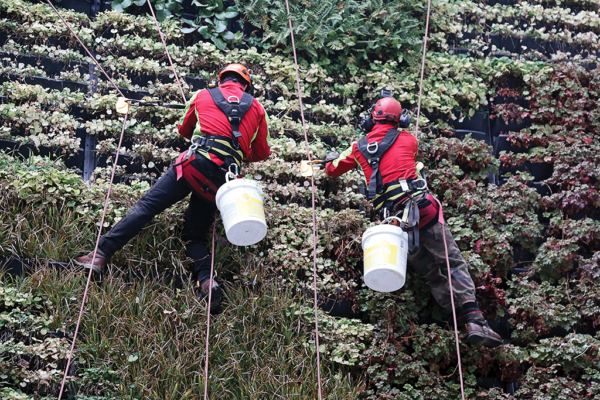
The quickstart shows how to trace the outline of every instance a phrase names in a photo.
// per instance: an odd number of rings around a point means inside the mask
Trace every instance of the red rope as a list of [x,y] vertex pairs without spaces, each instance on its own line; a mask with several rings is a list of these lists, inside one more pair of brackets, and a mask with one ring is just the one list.
[[161,40],[165,48],[166,53],[174,74],[176,80],[180,90],[183,100],[183,104],[186,105],[186,98],[180,81],[178,75],[176,71],[169,52],[162,32],[160,28],[160,25],[156,17],[150,0],[146,0],[150,9],[152,15],[155,21]]
[[[126,126],[127,118],[128,114],[125,114],[122,131],[120,136],[112,171],[101,220],[95,247],[93,254],[91,265],[93,266],[96,258],[98,248],[109,200],[118,159],[119,154]],[[61,400],[73,353],[78,333],[86,299],[93,270],[91,266],[88,276],[82,302],[79,314],[71,348],[69,354],[58,398],[58,400]]]
[[205,381],[204,400],[208,400],[208,376],[209,354],[209,343],[210,321],[210,311],[212,295],[212,287],[214,268],[215,239],[216,231],[216,216],[213,225],[212,243],[211,262],[211,269],[209,281],[209,290],[207,310],[207,320],[206,343],[206,348],[205,371]]
[[460,380],[461,392],[462,400],[465,400],[464,387],[462,369],[461,358],[459,346],[459,342],[457,321],[455,307],[453,292],[451,272],[446,237],[445,233],[446,225],[444,220],[442,206],[440,201],[436,198],[436,202],[438,203],[439,207],[439,214],[438,221],[442,224],[442,228],[443,238],[445,250],[445,255],[447,266],[448,278],[448,282],[451,296],[451,303],[454,322],[454,328],[456,348],[457,353],[459,374]]
[[[313,277],[314,299],[315,331],[315,341],[317,357],[317,368],[318,382],[319,400],[322,400],[322,391],[320,367],[319,333],[318,326],[317,285],[317,253],[316,249],[317,245],[315,199],[315,189],[314,176],[311,176],[312,206],[313,232]],[[311,162],[311,157],[305,122],[303,108],[302,96],[299,78],[299,72],[292,23],[289,8],[288,0],[286,0],[286,5],[291,37],[295,66],[298,96],[299,96],[300,113],[306,146],[308,161]]]
[[421,101],[423,82],[425,65],[427,44],[428,30],[430,16],[431,0],[428,0],[428,6],[427,11],[425,32],[424,39],[424,45],[422,59],[422,64],[420,80],[419,92],[417,114],[416,123],[416,127],[415,136],[418,141],[419,122],[421,105]]
[[50,0],[47,0],[48,3],[54,10],[60,18],[65,24],[72,34],[78,41],[87,53],[98,67],[112,84],[122,97],[125,97],[121,91],[110,77],[105,71],[95,58],[88,49],[79,38],[78,36],[70,26],[51,2]]

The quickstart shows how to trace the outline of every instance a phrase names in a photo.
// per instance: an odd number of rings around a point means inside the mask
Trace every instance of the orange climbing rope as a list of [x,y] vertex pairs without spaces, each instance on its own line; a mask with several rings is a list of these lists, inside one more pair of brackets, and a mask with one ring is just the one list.
[[[312,208],[313,230],[313,278],[314,300],[315,330],[315,342],[317,358],[317,370],[318,386],[319,400],[322,400],[322,391],[320,367],[319,333],[318,326],[318,313],[317,290],[317,245],[316,222],[315,199],[315,189],[314,176],[311,175]],[[299,101],[301,119],[306,146],[307,155],[309,163],[311,162],[311,157],[304,116],[303,109],[302,95],[300,85],[298,64],[294,39],[293,28],[289,8],[288,0],[286,0],[286,5],[294,58],[297,86]]]
[[[440,201],[436,199],[439,206],[439,221],[443,226],[442,232],[445,250],[445,256],[447,265],[448,279],[453,317],[455,337],[456,348],[460,381],[461,393],[462,400],[465,400],[464,387],[461,360],[456,313],[454,301],[452,282],[451,271],[448,252],[447,243],[445,232],[446,228],[443,216],[442,206]],[[431,0],[428,0],[425,31],[420,80],[417,112],[415,136],[418,142],[419,122],[423,82],[425,66],[427,46],[427,42],[431,4]]]

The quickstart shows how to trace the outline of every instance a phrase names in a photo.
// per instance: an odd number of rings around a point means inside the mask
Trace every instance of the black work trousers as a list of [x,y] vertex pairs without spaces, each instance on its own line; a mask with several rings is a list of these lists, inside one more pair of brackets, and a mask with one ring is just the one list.
[[[205,243],[206,233],[212,224],[216,210],[216,205],[193,191],[190,186],[183,177],[178,181],[175,168],[171,167],[142,197],[110,231],[102,237],[99,244],[98,253],[105,258],[108,259],[121,249],[155,216],[192,193],[185,216],[185,222],[181,239],[186,243],[186,256],[193,260],[192,276],[202,282],[210,277],[210,271],[211,259]],[[186,168],[195,168],[216,185],[220,187],[225,181],[225,171],[201,155]]]

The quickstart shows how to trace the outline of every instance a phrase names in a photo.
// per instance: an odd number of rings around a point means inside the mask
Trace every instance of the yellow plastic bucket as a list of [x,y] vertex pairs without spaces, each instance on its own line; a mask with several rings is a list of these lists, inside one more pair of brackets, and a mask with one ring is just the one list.
[[370,288],[376,291],[383,292],[391,292],[400,289],[404,285],[406,277],[407,256],[408,250],[408,235],[400,227],[382,224],[370,228],[363,234],[362,241],[362,245],[364,253],[364,282]]
[[266,236],[267,230],[263,201],[262,202],[263,193],[261,187],[254,181],[246,179],[235,179],[230,181],[228,176],[227,183],[221,186],[217,192],[216,197],[216,203],[221,215],[228,241],[238,246],[246,246],[256,244]]

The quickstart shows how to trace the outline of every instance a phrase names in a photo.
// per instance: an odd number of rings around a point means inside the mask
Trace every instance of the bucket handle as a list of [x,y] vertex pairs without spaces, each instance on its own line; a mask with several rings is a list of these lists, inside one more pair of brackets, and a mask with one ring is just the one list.
[[[226,181],[226,183],[229,183],[230,179],[234,179],[233,180],[237,179],[238,168],[237,164],[233,164],[231,165],[230,165],[228,170],[225,175]],[[232,167],[234,167],[235,171],[235,172],[232,171]]]
[[402,224],[402,220],[396,216],[391,216],[382,221],[382,224],[388,223],[391,220],[396,220],[400,223],[398,224]]

